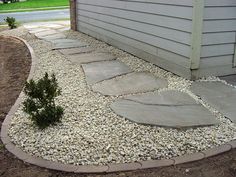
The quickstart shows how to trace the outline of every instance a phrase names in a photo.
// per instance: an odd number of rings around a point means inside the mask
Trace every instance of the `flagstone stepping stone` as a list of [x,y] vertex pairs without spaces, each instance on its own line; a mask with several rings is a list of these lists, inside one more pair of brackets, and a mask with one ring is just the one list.
[[81,41],[76,39],[75,39],[62,38],[58,39],[54,39],[50,41],[56,44],[70,43],[81,43]]
[[61,32],[70,30],[70,27],[66,27],[58,29],[57,30]]
[[188,94],[175,91],[164,91],[159,94],[157,93],[150,93],[142,95],[136,96],[131,96],[124,99],[119,100],[111,104],[111,107],[114,112],[119,115],[137,123],[153,125],[168,127],[178,128],[182,128],[202,126],[206,126],[218,124],[219,122],[208,110],[199,104],[194,101]]
[[80,42],[79,40],[67,39],[56,39],[58,40],[54,40],[50,41],[53,42],[55,46],[52,48],[55,50],[60,49],[75,48],[88,46],[88,44]]
[[48,29],[42,28],[38,28],[30,30],[29,29],[29,33],[33,34],[36,33],[43,32],[44,31],[48,31]]
[[223,76],[219,78],[223,80],[224,80],[228,83],[232,85],[236,86],[236,75],[230,75],[228,76]]
[[236,88],[227,85],[223,83],[218,81],[213,81],[215,82],[194,82],[191,87],[191,90],[197,95],[198,95],[208,103],[223,114],[225,116],[229,118],[232,122],[236,123]]
[[117,76],[125,74],[132,72],[130,68],[126,65],[121,62],[120,62],[116,60],[112,60],[114,61],[109,61],[95,62],[87,64],[83,64],[82,66],[86,76],[86,80],[88,84],[94,84],[101,81],[112,78],[116,76]]
[[62,26],[64,25],[56,24],[43,24],[45,25],[40,25],[47,28],[52,28],[56,29],[64,27]]
[[66,38],[66,36],[64,34],[60,33],[56,33],[51,35],[40,37],[38,38],[43,39],[47,41],[51,42],[58,39]]
[[138,72],[136,73],[132,73],[119,77],[110,80],[106,80],[98,84],[92,86],[93,91],[98,92],[104,95],[112,95],[116,96],[120,95],[133,94],[138,93],[151,91],[162,88],[167,87],[168,83],[165,79],[156,78],[150,73],[142,72]]
[[58,32],[54,30],[45,30],[47,31],[43,31],[41,32],[35,33],[35,36],[39,38],[42,37],[54,34],[57,34]]
[[102,53],[91,53],[87,54],[82,54],[70,55],[66,57],[72,62],[78,64],[84,64],[88,63],[95,62],[105,61],[112,60],[116,59],[116,57],[110,54]]
[[76,54],[89,53],[94,51],[94,49],[90,47],[82,47],[78,48],[74,48],[64,49],[59,50],[62,54],[67,55],[72,55]]
[[167,91],[163,91],[159,93],[145,93],[141,95],[134,95],[125,97],[125,99],[138,102],[143,104],[158,105],[170,105],[174,106],[187,105],[194,105],[198,104],[195,100],[186,93],[175,90],[169,90]]
[[39,28],[39,25],[33,24],[24,24],[26,25],[22,25],[27,29],[35,29]]

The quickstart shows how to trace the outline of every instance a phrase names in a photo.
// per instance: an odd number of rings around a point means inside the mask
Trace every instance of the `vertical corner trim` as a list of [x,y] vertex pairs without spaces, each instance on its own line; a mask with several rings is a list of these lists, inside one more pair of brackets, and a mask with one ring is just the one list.
[[70,15],[71,29],[75,31],[77,31],[77,0],[70,0]]
[[203,28],[204,14],[205,0],[192,0],[194,1],[193,14],[193,19],[192,24],[193,22],[192,29],[191,46],[190,63],[191,61],[190,69],[194,70],[199,69],[201,56],[202,38]]

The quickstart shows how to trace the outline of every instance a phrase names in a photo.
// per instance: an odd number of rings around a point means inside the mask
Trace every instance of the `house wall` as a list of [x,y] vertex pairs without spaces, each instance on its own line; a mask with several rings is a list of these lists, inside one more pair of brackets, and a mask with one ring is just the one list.
[[192,26],[193,4],[192,0],[110,0],[77,0],[78,26],[79,31],[80,31],[95,37],[129,52],[175,73],[186,77],[190,77],[190,68],[191,38]]
[[188,79],[197,79],[203,76],[216,75],[216,76],[236,73],[236,57],[235,53],[236,45],[236,0],[76,0],[76,4],[77,29],[82,32],[104,41],[119,48],[155,64],[178,75],[182,76]]
[[232,74],[236,73],[236,68],[234,68],[236,61],[235,55],[236,35],[236,0],[205,0],[204,16],[203,25],[202,44],[201,53],[200,68],[197,72],[197,77],[212,75],[218,76],[221,75],[225,75]]

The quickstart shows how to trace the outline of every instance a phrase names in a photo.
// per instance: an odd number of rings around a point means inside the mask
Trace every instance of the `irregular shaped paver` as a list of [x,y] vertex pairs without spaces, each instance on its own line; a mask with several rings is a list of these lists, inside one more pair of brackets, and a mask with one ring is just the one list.
[[89,54],[79,54],[67,56],[68,59],[72,62],[78,64],[82,64],[94,62],[103,61],[113,60],[117,58],[116,57],[112,55],[104,53],[93,53]]
[[43,39],[47,41],[52,42],[55,40],[62,39],[62,38],[66,38],[66,36],[64,34],[60,33],[56,33],[51,35],[40,37],[38,38]]
[[81,43],[81,41],[76,39],[75,39],[62,38],[58,39],[51,40],[51,42],[52,42],[59,45],[66,43]]
[[[205,108],[199,104],[196,103],[191,97],[184,93],[180,93],[169,91],[158,94],[146,94],[138,96],[132,97],[126,97],[125,99],[119,100],[113,103],[111,107],[115,113],[128,119],[135,122],[145,124],[155,125],[169,127],[179,128],[184,127],[188,127],[205,126],[217,124],[220,122]],[[172,98],[170,97],[176,95],[177,96]],[[151,101],[147,100],[151,97]],[[132,101],[131,99],[136,100]]]
[[47,31],[43,31],[36,33],[35,32],[35,36],[39,38],[42,37],[49,36],[47,35],[57,34],[58,32],[54,30],[45,30]]
[[66,55],[70,55],[79,54],[92,52],[95,50],[93,48],[89,47],[79,47],[81,48],[77,48],[63,49],[59,50],[62,54]]
[[92,87],[93,90],[100,93],[104,95],[122,95],[138,93],[143,92],[151,91],[162,88],[167,86],[168,82],[164,79],[156,78],[150,73],[143,72],[139,72],[137,73],[133,73],[125,75],[121,77],[116,78],[109,80],[107,80]]
[[220,77],[221,79],[226,81],[226,82],[235,86],[236,86],[236,75],[230,75],[228,76],[224,76]]
[[58,29],[57,30],[61,32],[70,30],[70,27],[66,27]]
[[169,91],[165,91],[158,93],[145,93],[141,95],[128,96],[124,98],[128,100],[134,101],[145,104],[158,105],[168,105],[172,106],[185,105],[194,105],[198,104],[195,100],[186,93],[175,90],[167,90]]
[[33,34],[45,31],[48,31],[48,29],[42,28],[35,28],[37,29],[28,30],[30,31],[28,32]]
[[48,24],[40,25],[47,28],[49,28],[58,29],[63,27],[64,26],[59,24],[55,24],[51,23],[53,24]]
[[27,29],[35,29],[39,28],[39,25],[35,24],[24,24],[23,26]]
[[67,39],[57,39],[50,41],[53,42],[55,46],[54,47],[53,49],[55,50],[58,49],[63,49],[72,48],[83,47],[88,46],[88,44],[80,42],[79,40]]
[[85,73],[87,83],[89,84],[93,84],[107,79],[113,78],[113,77],[129,73],[131,72],[131,69],[126,65],[121,62],[120,62],[116,60],[112,60],[114,61],[109,61],[95,62],[87,64],[83,64],[82,66]]
[[194,82],[191,87],[191,90],[205,100],[212,106],[219,111],[225,116],[229,118],[232,122],[236,123],[236,88],[227,85],[221,82],[217,81],[213,82]]

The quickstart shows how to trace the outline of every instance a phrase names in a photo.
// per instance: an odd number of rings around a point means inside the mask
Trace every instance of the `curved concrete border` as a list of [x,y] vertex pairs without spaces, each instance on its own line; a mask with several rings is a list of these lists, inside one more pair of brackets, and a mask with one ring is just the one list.
[[[126,171],[130,171],[134,170],[161,167],[175,165],[190,162],[201,160],[210,157],[229,151],[234,148],[236,148],[236,140],[230,142],[224,145],[210,149],[205,151],[187,155],[176,157],[171,159],[155,160],[142,161],[130,163],[116,164],[110,164],[102,166],[88,165],[82,166],[68,165],[56,162],[48,161],[41,158],[32,156],[26,153],[12,143],[7,133],[11,120],[18,108],[22,100],[23,91],[21,92],[18,98],[15,103],[10,110],[5,119],[2,125],[1,132],[1,139],[7,150],[13,154],[18,158],[25,162],[49,169],[68,172],[81,173],[106,173]],[[25,43],[29,50],[30,51],[32,60],[31,69],[27,80],[31,79],[35,70],[37,62],[33,49],[29,45],[26,41],[18,37],[8,36],[17,39]]]

